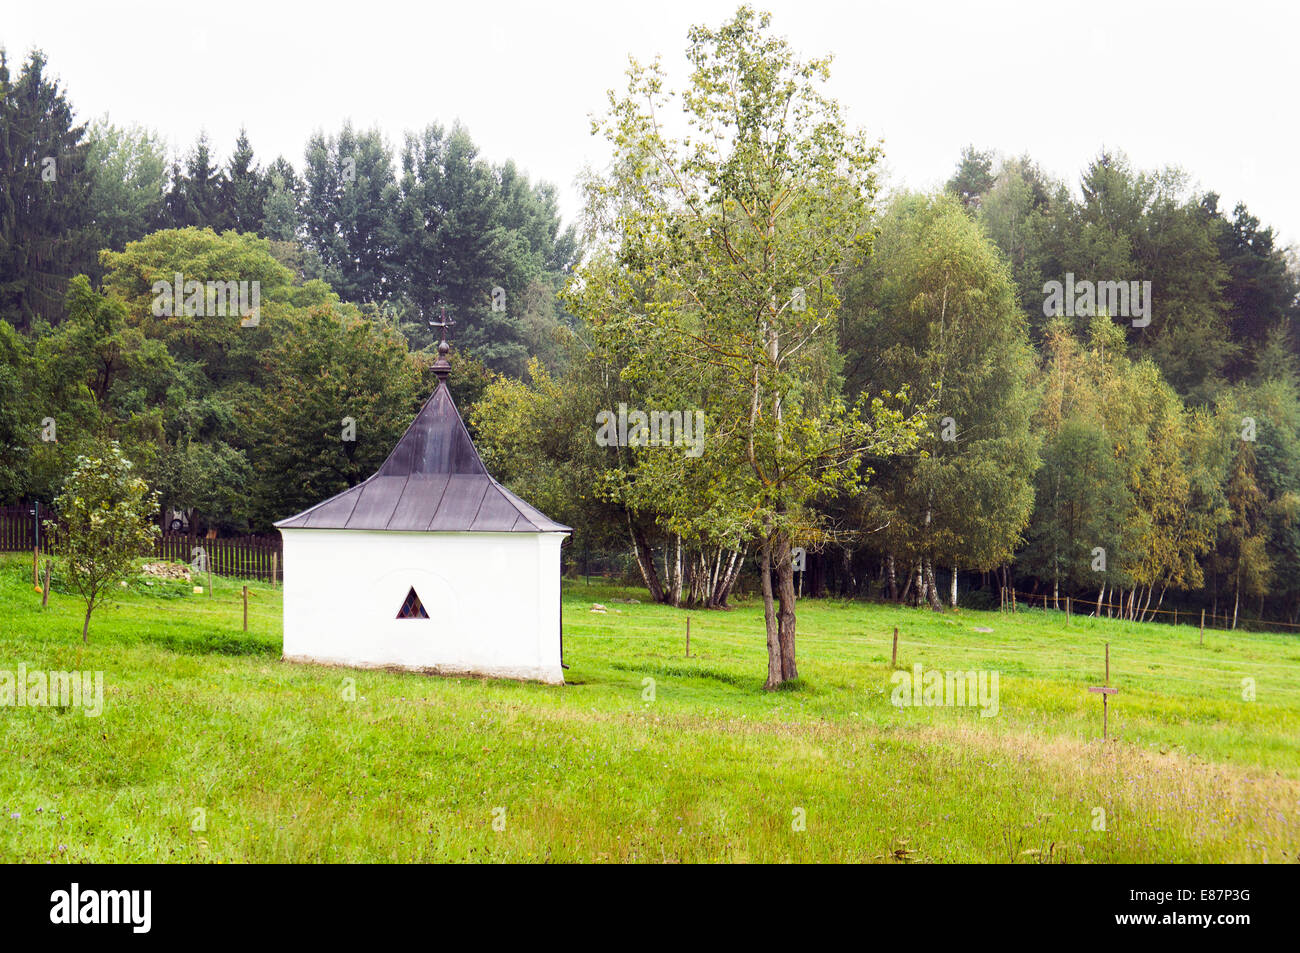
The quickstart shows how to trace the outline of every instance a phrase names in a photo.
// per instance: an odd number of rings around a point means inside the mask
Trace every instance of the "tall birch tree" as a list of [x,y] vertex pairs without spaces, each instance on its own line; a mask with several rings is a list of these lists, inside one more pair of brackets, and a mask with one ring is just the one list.
[[[785,40],[772,34],[768,16],[744,7],[718,29],[697,25],[689,33],[690,80],[680,92],[669,91],[661,65],[631,62],[625,94],[610,93],[608,114],[593,125],[613,146],[610,169],[588,182],[587,228],[595,252],[568,287],[569,306],[589,321],[599,340],[631,350],[627,372],[642,381],[642,394],[699,394],[707,420],[704,450],[690,465],[708,469],[713,499],[730,501],[723,522],[742,512],[758,546],[767,635],[769,690],[796,678],[796,615],[791,549],[793,531],[807,522],[810,501],[860,477],[857,462],[867,452],[881,457],[914,445],[919,422],[898,410],[889,394],[862,399],[853,409],[843,405],[835,365],[835,317],[843,272],[869,252],[879,147],[862,133],[848,130],[836,102],[821,92],[830,72],[828,59],[801,60]],[[685,465],[674,457],[646,454],[646,467]]]

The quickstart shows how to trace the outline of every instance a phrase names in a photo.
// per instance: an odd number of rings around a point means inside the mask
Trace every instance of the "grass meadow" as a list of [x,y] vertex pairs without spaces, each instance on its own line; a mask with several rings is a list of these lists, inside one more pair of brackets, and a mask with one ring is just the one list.
[[[1098,620],[1039,610],[946,613],[858,602],[804,600],[799,606],[799,681],[786,691],[764,693],[765,649],[761,602],[749,597],[728,612],[690,612],[691,654],[685,657],[685,611],[639,602],[638,590],[565,581],[564,642],[568,684],[563,687],[282,663],[279,591],[250,584],[249,632],[242,632],[241,581],[216,579],[215,591],[196,595],[187,583],[135,582],[93,616],[88,647],[80,643],[83,603],[57,583],[45,609],[31,584],[30,556],[0,556],[0,669],[103,671],[105,707],[98,718],[72,707],[0,707],[0,860],[36,862],[743,861],[1098,863],[1157,862],[1294,862],[1300,842],[1300,636],[1207,630],[1200,646],[1197,628]],[[978,707],[899,707],[891,704],[891,639],[900,629],[899,669],[997,671],[999,713],[983,718]],[[1101,697],[1105,643],[1110,642],[1110,742],[1101,742]]]

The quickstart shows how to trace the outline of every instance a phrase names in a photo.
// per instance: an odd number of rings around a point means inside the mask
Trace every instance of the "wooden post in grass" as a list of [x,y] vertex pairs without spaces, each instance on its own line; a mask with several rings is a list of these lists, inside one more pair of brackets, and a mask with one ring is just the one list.
[[37,587],[40,583],[39,576],[39,547],[33,547],[32,579],[33,587]]
[[686,657],[690,658],[690,617],[688,613],[686,620]]
[[278,588],[277,584],[278,574],[278,553],[272,552],[272,565],[271,578],[273,589]]
[[248,586],[244,585],[242,590],[243,600],[243,630],[246,634],[248,630]]
[[1065,598],[1065,612],[1067,624],[1069,622],[1071,615],[1071,598],[1068,594]]
[[1101,694],[1103,703],[1103,741],[1108,739],[1108,696],[1117,693],[1118,689],[1109,687],[1109,644],[1106,642],[1106,685],[1089,687],[1088,692]]
[[1109,695],[1117,693],[1118,689],[1105,686],[1098,687],[1089,687],[1088,691],[1092,693],[1098,693],[1102,695],[1103,705],[1103,741],[1106,741],[1108,737],[1108,712],[1107,699]]
[[209,560],[205,559],[207,563],[208,585],[208,596],[211,597],[212,593],[212,577],[211,564]]
[[1201,609],[1200,630],[1200,645],[1203,646],[1204,636],[1205,610]]
[[45,577],[43,591],[42,606],[45,607],[48,605],[48,598],[50,589],[52,566],[52,560],[47,558],[46,563]]
[[899,634],[897,625],[895,626],[893,632],[893,643],[891,663],[891,669],[897,669],[897,663],[898,639]]

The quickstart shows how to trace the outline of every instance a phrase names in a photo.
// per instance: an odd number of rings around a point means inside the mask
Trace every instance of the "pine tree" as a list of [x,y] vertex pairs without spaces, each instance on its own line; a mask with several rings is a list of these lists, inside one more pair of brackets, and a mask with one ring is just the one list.
[[39,316],[57,322],[64,314],[63,299],[71,276],[95,265],[95,235],[89,219],[91,178],[86,169],[86,125],[74,123],[73,110],[61,86],[45,76],[46,59],[40,51],[32,51],[15,82],[11,82],[4,51],[0,48],[0,314],[24,330]]
[[300,240],[302,227],[300,182],[291,164],[282,157],[278,157],[265,174],[266,191],[262,209],[261,234],[272,240],[286,242]]
[[233,153],[227,164],[226,172],[219,184],[220,210],[220,224],[222,229],[231,228],[240,232],[261,233],[268,188],[266,179],[255,164],[253,151],[245,130],[241,128]]

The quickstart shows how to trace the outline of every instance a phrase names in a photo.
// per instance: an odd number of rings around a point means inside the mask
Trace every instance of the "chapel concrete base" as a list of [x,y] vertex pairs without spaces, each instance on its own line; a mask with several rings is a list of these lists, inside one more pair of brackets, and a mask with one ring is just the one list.
[[497,679],[536,682],[551,685],[565,685],[562,668],[514,667],[496,667],[481,669],[470,669],[452,666],[410,666],[406,665],[369,663],[363,661],[286,655],[282,657],[282,661],[298,664],[312,664],[332,667],[417,673],[431,676]]

